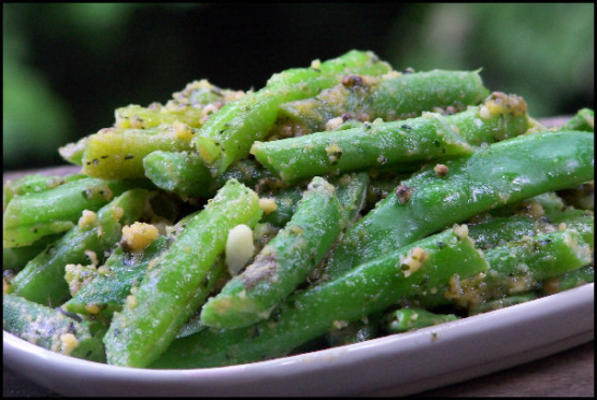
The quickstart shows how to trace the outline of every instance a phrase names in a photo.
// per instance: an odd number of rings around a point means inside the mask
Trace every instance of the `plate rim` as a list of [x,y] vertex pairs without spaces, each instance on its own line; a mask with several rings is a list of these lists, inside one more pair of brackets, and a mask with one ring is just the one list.
[[[255,382],[266,379],[281,379],[324,371],[331,368],[341,370],[373,359],[386,348],[392,354],[429,347],[430,338],[435,335],[445,342],[447,340],[460,341],[465,340],[467,335],[473,337],[517,324],[529,324],[536,320],[548,319],[552,310],[547,306],[554,306],[563,311],[589,305],[594,307],[594,283],[588,283],[572,289],[512,306],[409,332],[388,335],[362,342],[268,360],[244,364],[219,367],[184,369],[152,369],[115,366],[71,357],[56,353],[25,341],[10,333],[3,330],[4,365],[12,358],[25,356],[25,364],[37,363],[36,370],[41,371],[53,368],[53,373],[63,374],[73,370],[92,379],[105,380],[124,378],[133,385],[155,380],[165,385],[184,383],[188,380],[194,381],[197,388],[206,385],[210,387],[227,384],[232,386],[240,380]],[[576,326],[568,327],[570,333],[556,340],[563,340],[583,333],[594,336],[594,328],[591,322],[591,328],[579,332]],[[543,345],[555,342],[551,340]]]

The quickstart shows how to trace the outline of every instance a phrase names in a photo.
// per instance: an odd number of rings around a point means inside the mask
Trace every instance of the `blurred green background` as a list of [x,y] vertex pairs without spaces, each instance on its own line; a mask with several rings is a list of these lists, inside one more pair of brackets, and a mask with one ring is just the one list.
[[291,67],[308,65],[312,59],[335,57],[352,48],[373,50],[397,69],[482,69],[482,76],[488,88],[521,95],[528,101],[530,113],[536,117],[573,113],[583,106],[594,108],[594,3],[506,4],[270,4],[264,5],[141,3],[31,4],[3,3],[3,168],[22,169],[63,164],[57,153],[58,146],[112,125],[114,108],[134,103],[145,106],[154,101],[163,102],[193,79],[207,78],[216,85],[236,89],[260,88],[272,73]]

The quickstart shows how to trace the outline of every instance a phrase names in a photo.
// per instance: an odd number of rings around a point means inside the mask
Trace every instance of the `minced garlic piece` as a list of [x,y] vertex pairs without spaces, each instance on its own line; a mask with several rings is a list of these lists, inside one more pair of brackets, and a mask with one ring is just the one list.
[[79,342],[74,334],[70,333],[65,333],[60,336],[61,346],[60,353],[64,354],[65,355],[70,355],[75,348],[79,345]]
[[321,61],[318,59],[316,59],[312,61],[310,67],[316,69],[320,69],[321,67]]
[[159,235],[158,229],[154,226],[150,224],[138,222],[136,222],[129,226],[124,226],[122,229],[122,241],[133,251],[139,251],[144,249],[150,245]]
[[405,259],[400,260],[400,264],[401,268],[405,268],[402,271],[404,276],[408,277],[415,272],[420,268],[427,257],[427,254],[422,247],[414,247]]
[[243,269],[254,254],[253,232],[250,227],[244,224],[240,224],[231,229],[228,234],[225,252],[225,260],[229,271],[232,276],[236,275]]
[[259,206],[263,211],[266,215],[276,211],[277,209],[277,205],[274,198],[260,198],[259,201]]
[[89,229],[93,227],[94,227],[97,222],[97,215],[95,212],[88,210],[84,209],[86,210],[83,210],[82,215],[79,220],[78,223],[78,227],[81,229]]

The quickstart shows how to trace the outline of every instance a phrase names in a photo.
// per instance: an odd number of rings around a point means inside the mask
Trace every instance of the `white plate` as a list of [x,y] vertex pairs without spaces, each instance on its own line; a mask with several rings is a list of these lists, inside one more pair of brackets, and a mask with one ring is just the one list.
[[299,355],[249,364],[216,368],[181,370],[152,370],[111,366],[64,356],[33,345],[5,332],[3,336],[4,366],[13,369],[37,383],[65,395],[122,396],[143,395],[150,396],[267,395],[354,395],[392,387],[395,394],[409,394],[469,379],[549,355],[592,340],[594,336],[594,284],[588,284],[567,291],[503,309],[407,333],[392,335],[360,343]]

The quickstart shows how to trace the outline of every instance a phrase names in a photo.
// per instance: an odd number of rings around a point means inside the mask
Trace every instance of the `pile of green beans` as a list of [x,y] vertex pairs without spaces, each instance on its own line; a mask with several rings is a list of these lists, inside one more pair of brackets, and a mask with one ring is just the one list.
[[584,108],[560,127],[546,129],[529,115],[524,98],[485,88],[480,71],[398,71],[369,51],[352,50],[338,57],[275,73],[260,90],[246,92],[220,88],[205,80],[191,82],[166,102],[118,107],[113,125],[58,149],[64,160],[81,167],[82,172],[64,177],[33,174],[5,183],[3,193],[3,328],[8,332],[54,352],[112,365],[147,368],[198,368],[250,363],[319,348],[343,345],[449,322],[568,290],[594,281],[594,111]]

